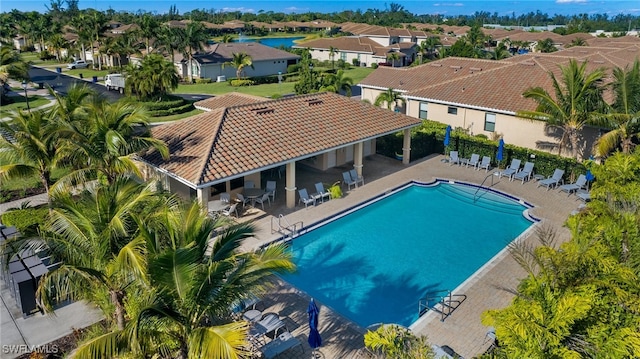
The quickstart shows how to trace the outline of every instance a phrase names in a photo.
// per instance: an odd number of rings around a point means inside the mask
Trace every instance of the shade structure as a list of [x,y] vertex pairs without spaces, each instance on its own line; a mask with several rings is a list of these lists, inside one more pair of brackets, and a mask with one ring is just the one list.
[[497,154],[496,156],[496,160],[498,161],[502,161],[504,156],[504,140],[501,138],[499,141]]
[[446,128],[444,140],[443,142],[444,146],[448,146],[450,142],[451,127],[449,124]]
[[318,324],[319,309],[316,304],[313,298],[311,298],[308,308],[307,312],[309,316],[309,323],[310,331],[308,341],[309,344],[312,349],[315,349],[321,346],[322,340],[317,328]]

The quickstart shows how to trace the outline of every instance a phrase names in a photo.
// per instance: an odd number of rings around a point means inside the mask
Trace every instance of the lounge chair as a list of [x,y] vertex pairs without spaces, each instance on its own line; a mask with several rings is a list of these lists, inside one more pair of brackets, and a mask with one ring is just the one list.
[[264,203],[267,202],[268,202],[269,206],[271,206],[271,203],[269,193],[264,193],[264,195],[255,199],[255,203],[261,204],[263,211],[264,209]]
[[324,185],[320,182],[319,182],[315,184],[316,194],[318,197],[316,198],[320,198],[321,202],[323,202],[325,197],[329,199],[330,201],[331,197],[331,193],[329,191],[325,190]]
[[472,166],[473,167],[477,167],[480,161],[480,155],[475,153],[473,153],[468,161],[465,162],[466,167]]
[[347,185],[349,190],[351,189],[351,186],[357,187],[357,183],[351,177],[351,176],[348,171],[342,173],[343,177],[343,182]]
[[238,202],[233,204],[220,212],[223,215],[229,217],[230,217],[234,212],[236,217],[239,217],[237,209]]
[[566,184],[559,186],[560,191],[564,191],[568,192],[569,196],[572,193],[584,188],[585,187],[587,182],[585,174],[581,174],[575,182],[570,184]]
[[461,163],[461,161],[459,157],[458,151],[450,151],[449,156],[449,161],[450,165],[456,164],[460,165]]
[[517,159],[512,159],[512,161],[509,167],[499,173],[499,177],[507,177],[511,180],[514,175],[518,172],[520,168],[521,160]]
[[359,181],[363,186],[364,184],[364,177],[358,175],[356,170],[354,169],[353,169],[349,171],[349,173],[351,177],[356,183],[356,185]]
[[274,313],[266,313],[260,321],[256,323],[251,327],[249,332],[249,336],[255,338],[260,338],[265,335],[269,333],[274,332],[276,336],[279,329],[285,328],[285,323],[281,320],[280,320],[278,315]]
[[299,193],[300,198],[299,199],[299,203],[302,202],[306,205],[304,206],[307,207],[309,203],[315,205],[315,198],[309,196],[308,192],[307,192],[306,188],[303,188],[298,191]]
[[476,170],[485,169],[487,173],[491,166],[491,158],[488,156],[483,156],[482,160],[478,165]]
[[271,359],[286,351],[295,347],[300,346],[304,353],[304,348],[301,341],[293,336],[290,332],[286,331],[279,335],[276,339],[259,348],[259,350],[262,354],[265,359]]
[[552,187],[556,187],[559,183],[563,181],[564,170],[556,168],[552,176],[548,178],[539,181],[538,183],[538,187],[543,186],[545,186],[548,190]]
[[585,202],[589,202],[591,199],[590,194],[591,193],[585,190],[579,190],[575,193],[577,197]]
[[266,186],[266,190],[265,188],[266,193],[268,193],[271,198],[271,199],[275,201],[276,187],[276,181],[267,181]]
[[534,162],[525,162],[524,166],[522,170],[513,175],[512,180],[514,179],[518,179],[522,180],[522,185],[526,181],[530,180],[533,175]]

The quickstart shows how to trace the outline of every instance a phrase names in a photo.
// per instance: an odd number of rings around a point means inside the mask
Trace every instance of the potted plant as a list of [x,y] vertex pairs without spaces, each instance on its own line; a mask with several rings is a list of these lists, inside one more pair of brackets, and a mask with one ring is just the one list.
[[340,198],[342,197],[341,182],[338,180],[330,186],[329,186],[328,190],[331,194],[331,198],[333,199]]

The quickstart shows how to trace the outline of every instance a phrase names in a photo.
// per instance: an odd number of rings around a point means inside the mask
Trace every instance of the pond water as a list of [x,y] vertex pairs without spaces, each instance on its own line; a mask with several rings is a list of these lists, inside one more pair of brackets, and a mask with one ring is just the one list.
[[234,40],[234,42],[258,42],[264,45],[276,48],[283,46],[288,48],[296,44],[293,42],[305,38],[301,36],[295,37],[288,37],[266,38],[255,39],[242,37],[238,40]]

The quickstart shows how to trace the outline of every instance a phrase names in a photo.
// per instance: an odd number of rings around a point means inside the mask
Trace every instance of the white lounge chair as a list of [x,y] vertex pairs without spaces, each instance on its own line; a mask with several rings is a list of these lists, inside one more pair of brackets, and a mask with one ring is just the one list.
[[590,192],[589,192],[585,190],[578,190],[578,191],[576,194],[577,197],[585,202],[587,202],[591,201]]
[[260,321],[256,323],[250,328],[249,335],[254,338],[259,338],[271,332],[275,332],[275,335],[277,335],[278,330],[285,327],[285,323],[281,320],[280,320],[278,315],[274,313],[266,313]]
[[246,204],[250,202],[250,199],[246,198],[241,194],[239,193],[236,194],[237,200],[238,202],[242,204],[243,208],[244,208]]
[[300,196],[299,203],[302,202],[304,203],[305,207],[307,207],[309,203],[315,205],[315,198],[309,196],[308,192],[307,192],[306,188],[303,188],[298,191]]
[[522,170],[513,175],[512,179],[518,179],[522,180],[522,185],[526,181],[530,180],[533,175],[534,162],[525,162],[525,164]]
[[480,163],[478,165],[476,170],[485,169],[487,173],[491,166],[491,158],[488,156],[483,156],[483,157]]
[[564,170],[556,168],[552,176],[546,179],[540,180],[538,183],[538,187],[543,186],[545,186],[548,190],[552,187],[557,187],[560,182],[564,182],[562,178],[564,174]]
[[351,177],[351,176],[348,171],[342,173],[343,177],[343,182],[347,185],[349,190],[351,189],[351,186],[357,187],[357,183]]
[[265,192],[268,193],[271,198],[271,199],[275,201],[276,187],[276,181],[267,181],[266,185]]
[[231,195],[229,193],[225,192],[220,194],[220,199],[221,201],[229,203],[231,200]]
[[315,184],[316,194],[318,197],[316,198],[320,198],[321,202],[323,202],[325,197],[329,199],[330,201],[331,197],[331,193],[329,191],[325,190],[324,185],[320,182],[319,182]]
[[358,176],[358,175],[355,169],[353,169],[349,171],[349,173],[353,181],[354,180],[356,183],[356,185],[359,181],[363,186],[364,184],[364,177],[362,176]]
[[269,193],[264,193],[262,197],[259,197],[255,199],[255,203],[259,204],[261,205],[263,210],[264,210],[264,203],[267,202],[268,202],[269,206],[271,206],[271,203]]
[[474,152],[471,156],[471,158],[465,163],[466,167],[472,166],[473,167],[477,167],[480,161],[480,155],[475,153]]
[[290,332],[286,331],[279,335],[276,339],[259,348],[259,350],[262,354],[265,359],[272,359],[284,352],[295,347],[300,346],[304,353],[304,348],[301,341],[293,336]]
[[234,212],[236,217],[239,217],[238,213],[237,208],[238,203],[234,203],[226,209],[222,210],[220,213],[225,216],[230,217]]
[[570,184],[566,184],[559,186],[559,190],[567,192],[570,196],[570,194],[584,188],[585,187],[587,183],[586,176],[582,173],[575,182]]
[[512,159],[512,161],[509,167],[499,173],[499,177],[507,177],[511,180],[514,175],[518,172],[520,168],[521,160],[517,159]]
[[461,161],[459,157],[458,151],[450,151],[449,156],[449,161],[450,165],[456,164],[460,165],[461,163]]

